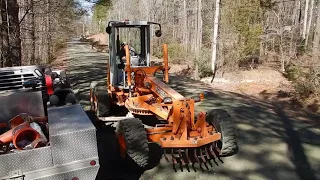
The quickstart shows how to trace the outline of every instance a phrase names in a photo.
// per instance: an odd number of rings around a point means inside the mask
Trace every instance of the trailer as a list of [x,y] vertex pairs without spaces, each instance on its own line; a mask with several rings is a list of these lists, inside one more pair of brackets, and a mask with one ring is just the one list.
[[96,128],[80,105],[77,101],[71,88],[67,74],[63,71],[55,71],[43,66],[18,66],[20,67],[0,68],[0,176],[0,180],[14,179],[33,180],[69,179],[72,180],[92,180],[96,178],[100,167],[99,162],[96,134]]

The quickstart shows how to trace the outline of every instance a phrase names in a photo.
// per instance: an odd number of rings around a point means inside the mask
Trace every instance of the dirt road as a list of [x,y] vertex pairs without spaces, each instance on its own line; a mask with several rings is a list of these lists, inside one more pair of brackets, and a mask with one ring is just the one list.
[[[188,172],[174,172],[171,165],[167,164],[163,161],[159,166],[142,174],[135,169],[129,169],[130,167],[122,162],[119,156],[114,135],[108,127],[98,129],[99,146],[101,159],[101,179],[153,179],[157,180],[164,179],[176,180],[181,179],[186,180],[215,179],[229,179],[246,180],[271,179],[273,180],[320,179],[320,130],[319,126],[320,120],[319,116],[309,114],[301,110],[299,119],[304,119],[307,121],[297,121],[298,117],[294,116],[285,109],[280,102],[263,100],[239,94],[217,91],[202,83],[198,82],[182,77],[172,76],[170,84],[181,93],[186,96],[201,92],[205,93],[206,100],[197,106],[200,110],[207,110],[213,108],[223,108],[228,110],[232,115],[237,125],[239,137],[239,153],[232,157],[223,159],[224,163],[213,167],[212,171],[201,172],[201,170]],[[77,42],[69,42],[66,57],[68,70],[70,73],[73,86],[77,93],[78,98],[85,109],[88,110],[89,100],[89,86],[91,81],[96,80],[104,81],[105,75],[107,53],[98,53],[91,49],[89,45]]]

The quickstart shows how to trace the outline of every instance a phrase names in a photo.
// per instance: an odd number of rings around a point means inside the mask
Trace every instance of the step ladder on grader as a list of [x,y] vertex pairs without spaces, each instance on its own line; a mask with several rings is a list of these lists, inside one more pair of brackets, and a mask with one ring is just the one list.
[[[216,165],[218,160],[222,162],[221,157],[230,156],[236,154],[238,150],[237,139],[233,122],[230,115],[225,110],[219,109],[213,109],[206,112],[201,112],[195,115],[195,103],[203,100],[205,95],[201,94],[188,98],[184,97],[169,86],[168,48],[166,44],[163,45],[163,64],[158,66],[151,66],[150,54],[151,24],[160,28],[154,32],[156,37],[162,36],[161,25],[158,23],[143,21],[127,21],[110,21],[106,30],[109,35],[109,58],[107,62],[107,80],[106,84],[100,85],[96,82],[92,82],[90,88],[91,108],[99,118],[104,121],[117,121],[117,126],[116,131],[119,144],[124,158],[128,157],[140,167],[146,169],[153,169],[159,162],[163,155],[168,162],[173,163],[173,168],[177,164],[189,170],[189,163],[194,168],[195,163],[199,163],[202,170],[204,165],[208,170],[208,164],[212,166],[212,160]],[[122,31],[132,30],[139,33],[138,52],[132,51],[131,45],[121,43],[119,39],[124,39],[128,37],[120,37]],[[119,118],[115,115],[119,107],[125,108],[131,116],[127,116]],[[156,155],[152,154],[153,148],[149,144],[157,144],[161,149],[160,153]],[[162,78],[155,77],[160,73]],[[150,122],[156,119],[156,123]]]

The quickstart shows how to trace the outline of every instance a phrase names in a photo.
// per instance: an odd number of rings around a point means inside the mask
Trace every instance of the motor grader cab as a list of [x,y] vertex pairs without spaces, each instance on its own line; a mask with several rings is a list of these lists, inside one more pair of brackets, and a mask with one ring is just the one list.
[[[109,68],[110,70],[109,75],[110,79],[108,83],[114,87],[120,87],[126,89],[130,88],[130,86],[126,80],[128,72],[124,71],[126,63],[125,45],[128,45],[130,57],[130,67],[134,68],[141,67],[150,67],[150,25],[154,24],[159,26],[160,29],[156,32],[157,36],[161,36],[161,26],[157,23],[141,21],[135,22],[130,21],[118,22],[110,21],[107,29],[110,38],[109,39]],[[128,29],[132,30],[138,37],[134,39],[139,41],[138,43],[134,43],[139,47],[134,47],[131,43],[127,44],[122,41],[124,38],[120,36],[122,30],[128,30]],[[135,51],[135,49],[139,49],[139,52]]]
[[[168,85],[169,79],[168,52],[168,48],[166,44],[163,45],[163,65],[151,66],[150,46],[151,30],[152,25],[159,26],[155,33],[156,37],[161,37],[161,25],[153,22],[139,21],[110,21],[106,30],[109,35],[109,58],[107,64],[107,82],[103,85],[93,82],[90,89],[91,104],[91,108],[102,121],[114,121],[118,122],[116,131],[119,143],[123,156],[131,158],[139,167],[149,169],[154,167],[160,162],[153,159],[158,156],[153,154],[150,144],[156,144],[160,146],[166,160],[174,164],[179,164],[189,170],[189,164],[199,163],[202,170],[204,165],[208,170],[207,164],[211,164],[212,159],[215,163],[223,156],[231,156],[237,152],[237,140],[233,123],[230,115],[225,110],[217,109],[213,109],[207,112],[203,112],[195,113],[195,103],[203,100],[205,95],[201,94],[189,98],[185,97],[173,89]],[[125,47],[125,54],[123,58],[120,54],[120,48],[121,40],[127,37],[120,37],[122,29],[138,29],[140,36],[140,54],[133,56],[130,52],[130,42]],[[120,118],[115,116],[115,112],[118,106],[125,107],[131,116]],[[162,73],[162,78],[157,78],[156,73]],[[149,123],[147,123],[155,118],[157,123]]]

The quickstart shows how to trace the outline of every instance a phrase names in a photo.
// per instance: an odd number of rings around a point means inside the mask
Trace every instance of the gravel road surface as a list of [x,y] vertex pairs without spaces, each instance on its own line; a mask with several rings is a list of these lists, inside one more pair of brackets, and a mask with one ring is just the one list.
[[[98,127],[98,133],[99,149],[101,168],[99,179],[132,179],[177,180],[181,179],[186,180],[228,179],[245,180],[258,180],[262,179],[283,180],[307,180],[320,179],[320,116],[309,114],[301,110],[299,119],[305,119],[305,121],[298,121],[296,116],[286,110],[280,102],[263,100],[248,96],[233,93],[217,91],[202,83],[185,78],[171,75],[170,83],[172,87],[185,96],[190,96],[197,93],[204,92],[206,100],[197,105],[198,110],[206,110],[214,108],[223,108],[229,111],[232,115],[237,125],[239,138],[239,151],[237,155],[223,159],[224,163],[219,163],[219,166],[214,166],[212,170],[203,172],[199,169],[195,173],[194,171],[188,172],[187,170],[174,172],[171,164],[167,164],[163,159],[159,166],[146,172],[142,172],[122,161],[120,157],[114,134],[111,128],[107,127]],[[105,81],[107,53],[99,53],[91,49],[90,45],[75,41],[69,43],[66,55],[67,68],[71,77],[72,84],[77,94],[77,96],[85,110],[89,110],[89,87],[91,81]]]

